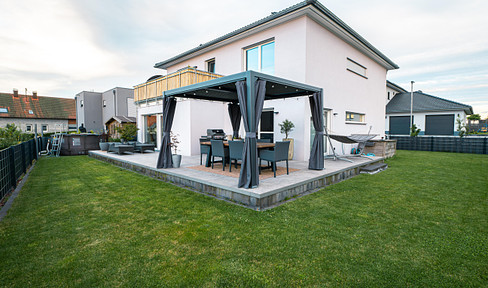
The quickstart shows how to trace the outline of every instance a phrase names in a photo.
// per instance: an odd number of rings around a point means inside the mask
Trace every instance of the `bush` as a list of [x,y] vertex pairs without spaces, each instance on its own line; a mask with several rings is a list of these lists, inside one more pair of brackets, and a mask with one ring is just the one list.
[[117,127],[115,128],[118,133],[120,133],[121,137],[120,138],[125,141],[128,141],[135,140],[137,133],[138,129],[139,130],[135,124],[126,124],[121,127]]
[[7,124],[5,128],[0,128],[0,150],[30,140],[34,138],[34,134],[22,132],[15,124]]

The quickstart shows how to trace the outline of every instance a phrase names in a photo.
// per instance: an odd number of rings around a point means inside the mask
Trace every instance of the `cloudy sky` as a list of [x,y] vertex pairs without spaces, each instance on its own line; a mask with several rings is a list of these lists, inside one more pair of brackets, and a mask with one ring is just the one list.
[[[0,92],[9,92],[16,87],[20,92],[37,90],[40,95],[66,97],[71,97],[83,90],[105,91],[115,86],[128,87],[141,83],[154,74],[162,74],[161,70],[153,68],[154,64],[269,15],[273,11],[278,11],[295,4],[299,0],[225,0],[178,0],[44,0],[1,0],[0,5]],[[389,72],[387,79],[409,90],[411,80],[415,80],[414,90],[472,105],[476,113],[488,117],[488,0],[321,0],[324,5],[397,64],[401,69]]]

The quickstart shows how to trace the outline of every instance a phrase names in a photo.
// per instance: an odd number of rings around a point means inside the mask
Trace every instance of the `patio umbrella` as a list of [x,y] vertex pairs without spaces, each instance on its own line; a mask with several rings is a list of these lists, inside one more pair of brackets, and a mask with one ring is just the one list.
[[233,102],[228,104],[228,110],[233,130],[233,138],[238,138],[239,136],[239,128],[241,120],[241,112],[238,104]]
[[173,97],[164,97],[163,102],[163,134],[161,148],[157,164],[157,168],[172,168],[173,166],[170,143],[171,145],[170,137],[170,133],[175,112],[176,103],[176,99]]

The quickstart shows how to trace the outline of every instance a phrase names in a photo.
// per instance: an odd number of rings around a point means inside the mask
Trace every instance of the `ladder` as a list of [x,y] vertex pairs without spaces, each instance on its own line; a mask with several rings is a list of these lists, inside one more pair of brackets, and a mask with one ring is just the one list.
[[51,158],[52,157],[59,157],[60,155],[61,148],[63,141],[63,136],[64,134],[63,129],[63,125],[61,124],[55,124],[55,132],[52,138],[51,144],[52,146],[50,153]]

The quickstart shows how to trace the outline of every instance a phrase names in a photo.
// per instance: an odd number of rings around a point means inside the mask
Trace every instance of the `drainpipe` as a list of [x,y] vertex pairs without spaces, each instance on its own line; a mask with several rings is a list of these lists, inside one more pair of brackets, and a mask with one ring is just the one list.
[[114,108],[114,116],[117,116],[117,112],[115,111],[117,111],[116,107],[117,109],[116,104],[117,106],[116,97],[116,91],[114,88],[113,92]]

